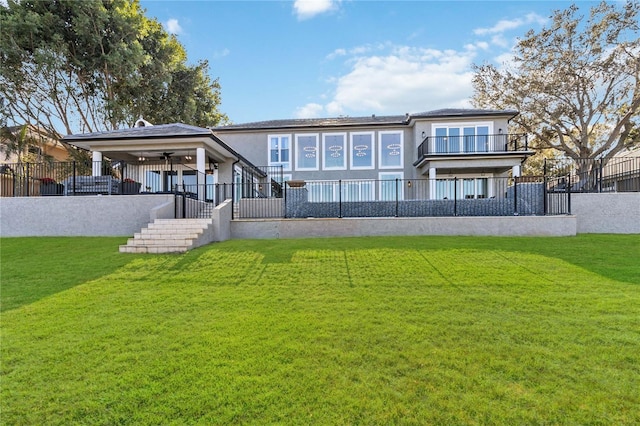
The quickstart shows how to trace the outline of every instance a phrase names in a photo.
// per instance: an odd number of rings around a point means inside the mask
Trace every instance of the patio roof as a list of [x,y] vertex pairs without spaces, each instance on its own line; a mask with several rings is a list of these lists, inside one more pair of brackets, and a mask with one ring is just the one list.
[[226,144],[209,129],[180,123],[171,124],[155,125],[73,135],[68,135],[62,138],[66,142],[77,147],[91,151],[98,151],[113,159],[132,161],[140,157],[150,158],[163,156],[165,152],[170,152],[175,157],[190,155],[194,157],[196,148],[204,148],[209,158],[223,163],[227,159],[237,160],[257,170],[257,167]]

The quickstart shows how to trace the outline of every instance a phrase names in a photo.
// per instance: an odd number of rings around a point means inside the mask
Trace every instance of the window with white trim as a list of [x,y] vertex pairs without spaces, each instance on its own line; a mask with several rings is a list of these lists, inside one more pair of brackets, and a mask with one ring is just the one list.
[[269,145],[269,166],[283,166],[283,169],[288,171],[291,170],[291,135],[268,135]]
[[319,170],[319,151],[318,134],[298,134],[295,136],[296,142],[296,170],[305,171],[312,171]]
[[323,136],[323,170],[346,170],[346,133],[325,133]]
[[373,169],[375,165],[374,132],[359,132],[350,134],[350,159],[351,169],[354,170]]
[[450,179],[438,179],[436,182],[436,199],[454,199],[454,195],[458,199],[463,199],[488,198],[488,178],[472,178],[454,179]]
[[403,144],[403,132],[399,131],[381,131],[378,133],[379,145],[379,169],[396,169],[403,168],[403,151],[404,153]]
[[436,135],[431,140],[429,151],[435,153],[469,153],[495,151],[496,147],[490,146],[490,132],[492,128],[492,123],[485,123],[468,123],[446,124],[433,124],[433,135]]
[[388,201],[403,200],[403,193],[404,189],[403,180],[403,172],[397,172],[395,173],[379,173],[379,201]]
[[308,191],[308,198],[309,202],[336,202],[340,201],[347,202],[374,201],[375,197],[375,180],[346,180],[342,181],[310,181],[305,184]]
[[375,196],[375,181],[371,180],[359,180],[357,181],[342,181],[342,201],[356,202],[367,201],[373,201]]

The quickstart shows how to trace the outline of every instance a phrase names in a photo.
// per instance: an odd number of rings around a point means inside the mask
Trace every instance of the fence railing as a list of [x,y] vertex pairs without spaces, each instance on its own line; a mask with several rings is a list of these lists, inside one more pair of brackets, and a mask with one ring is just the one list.
[[544,174],[548,176],[565,178],[559,185],[568,185],[571,181],[571,192],[640,192],[640,157],[615,157],[607,160],[586,158],[574,160],[570,159],[556,160],[545,160],[544,167]]
[[[260,218],[401,217],[457,216],[557,215],[570,213],[570,189],[559,190],[559,178],[530,177],[526,178],[478,178],[363,180],[311,181],[300,183],[293,187],[285,184],[282,197],[268,196],[261,184],[244,184],[244,192],[258,195],[251,197],[234,197],[234,219]],[[233,194],[239,193],[232,189]]]
[[438,136],[432,136],[426,137],[418,147],[418,160],[427,155],[448,154],[461,154],[484,153],[519,151],[524,151],[528,150],[527,134],[507,134],[477,135]]

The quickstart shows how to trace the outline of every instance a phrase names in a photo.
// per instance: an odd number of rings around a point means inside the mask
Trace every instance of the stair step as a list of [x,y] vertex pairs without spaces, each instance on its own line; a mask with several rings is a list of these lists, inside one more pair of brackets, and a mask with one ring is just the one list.
[[201,245],[204,241],[200,240],[213,223],[212,218],[202,218],[200,219],[157,219],[139,232],[134,234],[133,238],[128,239],[127,244],[120,246],[119,251],[123,253],[168,253],[185,252],[194,247],[194,244]]

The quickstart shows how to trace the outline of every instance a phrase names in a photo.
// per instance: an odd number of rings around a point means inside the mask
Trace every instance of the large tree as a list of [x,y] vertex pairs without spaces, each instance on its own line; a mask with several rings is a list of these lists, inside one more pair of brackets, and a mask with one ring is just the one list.
[[512,121],[523,130],[531,134],[537,147],[541,149],[555,148],[576,161],[580,158],[609,158],[625,148],[639,143],[638,134],[640,103],[640,44],[638,19],[640,7],[636,0],[620,4],[603,2],[591,8],[588,16],[581,16],[578,6],[572,5],[568,9],[554,12],[549,25],[538,32],[530,31],[517,43],[512,63],[499,68],[489,64],[476,66],[473,82],[475,91],[473,101],[476,106],[505,109],[517,109],[522,113]]
[[8,125],[27,123],[43,128],[53,137],[75,133],[108,130],[130,126],[139,116],[156,123],[179,121],[201,126],[211,126],[227,120],[226,116],[218,111],[220,92],[219,82],[208,77],[209,67],[206,61],[193,65],[188,65],[185,51],[174,35],[168,34],[157,20],[146,18],[137,0],[8,0],[6,7],[0,4],[0,97],[3,101],[2,113]]

